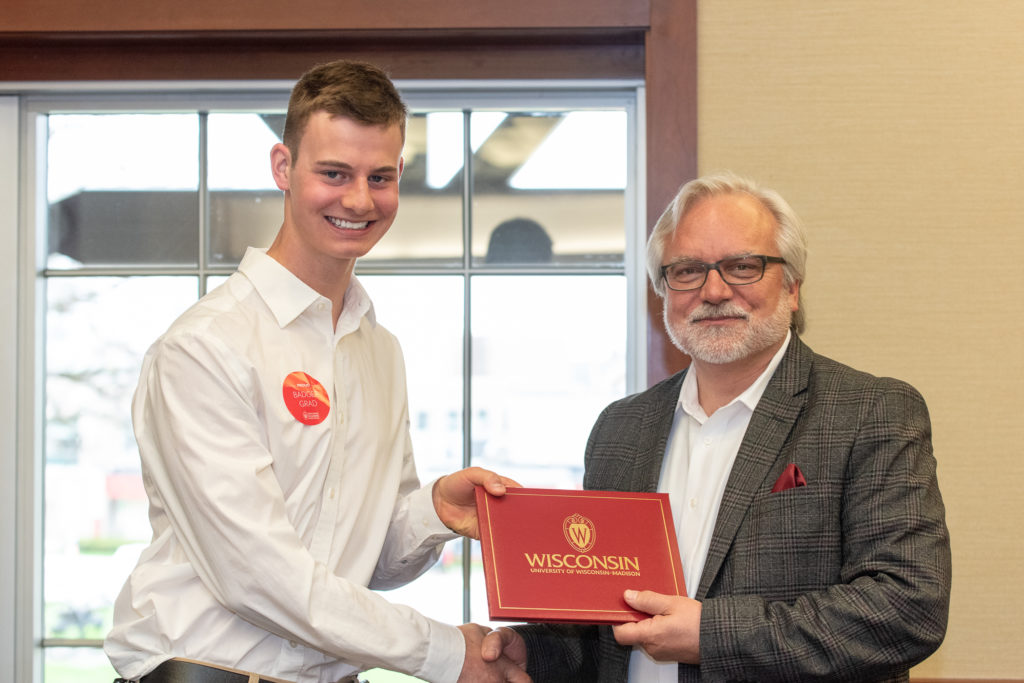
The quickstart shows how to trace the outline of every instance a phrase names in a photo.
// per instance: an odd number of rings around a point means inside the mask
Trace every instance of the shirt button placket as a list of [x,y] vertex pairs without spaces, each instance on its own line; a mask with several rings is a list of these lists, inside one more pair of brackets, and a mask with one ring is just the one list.
[[[335,357],[335,361],[332,368],[333,377],[329,378],[330,410],[328,418],[331,426],[329,460],[320,507],[320,513],[310,550],[317,561],[326,562],[329,558],[336,526],[341,496],[339,495],[345,438],[344,429],[339,426],[343,423],[339,418],[345,411],[337,388],[339,367]],[[329,347],[333,352],[333,337]]]

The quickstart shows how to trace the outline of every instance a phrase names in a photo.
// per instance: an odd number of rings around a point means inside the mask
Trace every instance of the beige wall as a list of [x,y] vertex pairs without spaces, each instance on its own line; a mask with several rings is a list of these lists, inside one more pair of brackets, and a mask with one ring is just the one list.
[[880,0],[816,3],[793,0],[702,0],[699,5],[699,172],[731,169],[764,181],[788,198],[807,225],[812,243],[806,291],[810,318],[806,339],[814,349],[870,372],[904,378],[922,390],[932,412],[935,448],[953,545],[954,579],[949,630],[942,648],[913,672],[920,677],[1024,678],[1024,495],[1024,360],[1024,273],[1012,266],[1024,259],[1024,2],[992,0],[891,2]]

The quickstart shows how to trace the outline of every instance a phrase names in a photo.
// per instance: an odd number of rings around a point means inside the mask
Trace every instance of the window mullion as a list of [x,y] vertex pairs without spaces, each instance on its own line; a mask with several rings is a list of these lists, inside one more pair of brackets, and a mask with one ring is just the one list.
[[198,214],[197,218],[199,234],[198,239],[197,268],[198,280],[198,294],[200,298],[208,289],[206,285],[208,256],[210,240],[210,201],[208,175],[209,153],[209,111],[199,111],[198,160]]
[[[463,234],[463,278],[464,294],[463,327],[463,467],[469,467],[472,463],[472,328],[471,312],[472,216],[473,185],[472,180],[471,110],[467,109],[463,111],[463,180],[462,184],[463,218],[462,224]],[[462,561],[463,623],[471,622],[471,599],[472,541],[464,537],[462,541],[463,546]]]

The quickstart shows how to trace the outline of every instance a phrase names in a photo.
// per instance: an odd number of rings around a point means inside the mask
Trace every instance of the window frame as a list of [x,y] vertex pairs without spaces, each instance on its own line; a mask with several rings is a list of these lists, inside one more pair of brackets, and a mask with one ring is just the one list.
[[[0,528],[0,602],[14,607],[0,613],[0,663],[0,678],[41,682],[46,647],[97,647],[98,642],[69,639],[43,639],[43,452],[46,315],[45,283],[48,278],[143,274],[198,274],[202,293],[208,277],[233,273],[235,266],[210,266],[205,259],[209,225],[201,226],[199,261],[195,267],[83,268],[69,271],[47,270],[44,225],[47,208],[45,189],[47,140],[46,117],[49,113],[108,112],[245,111],[280,110],[293,83],[285,81],[212,81],[204,82],[132,82],[20,84],[16,95],[0,95],[0,151],[13,150],[0,158],[0,230],[14,237],[17,248],[4,251],[0,267],[12,286],[0,289],[0,317],[13,330],[0,358],[0,376],[16,389],[0,400],[1,453]],[[645,258],[646,225],[645,88],[639,80],[395,81],[412,111],[465,108],[478,109],[510,107],[529,110],[622,106],[628,113],[627,148],[628,183],[625,193],[625,250],[623,268],[502,268],[501,274],[624,274],[627,284],[626,393],[642,390],[646,382],[647,315]],[[465,324],[463,352],[464,410],[471,404],[468,312],[472,277],[490,271],[472,263],[471,251],[465,248],[461,268],[443,268],[443,275],[463,275]],[[463,580],[464,620],[468,620],[469,565],[465,565]],[[463,206],[463,240],[471,239],[471,207]],[[356,270],[366,274],[394,274],[395,268],[370,266]],[[472,453],[468,443],[471,420],[463,426],[465,464]],[[404,273],[431,274],[431,268],[415,268]],[[205,194],[205,173],[200,173],[199,193]]]

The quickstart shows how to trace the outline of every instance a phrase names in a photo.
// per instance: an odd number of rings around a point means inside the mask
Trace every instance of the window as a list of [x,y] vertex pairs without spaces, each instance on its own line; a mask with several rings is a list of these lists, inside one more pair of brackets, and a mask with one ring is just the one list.
[[[449,90],[409,82],[402,88],[410,108],[399,217],[387,237],[356,267],[382,322],[401,340],[407,364],[412,435],[421,481],[473,464],[493,468],[530,486],[580,487],[583,450],[592,423],[605,404],[637,388],[635,378],[644,369],[634,331],[641,329],[643,275],[638,252],[636,107],[639,88],[634,84],[509,84]],[[30,511],[41,523],[30,542],[36,617],[19,617],[18,627],[34,633],[33,659],[45,682],[109,681],[114,676],[99,646],[110,625],[112,602],[150,534],[129,408],[143,352],[179,313],[231,273],[248,246],[268,246],[280,223],[283,201],[269,174],[269,147],[280,139],[288,84],[244,92],[88,93],[26,98],[21,119],[26,206],[22,232],[28,240],[19,297],[37,314],[20,337],[33,340],[18,362],[31,387],[35,418],[21,458],[39,474]],[[388,596],[449,623],[488,622],[478,543],[452,541],[433,570]]]

